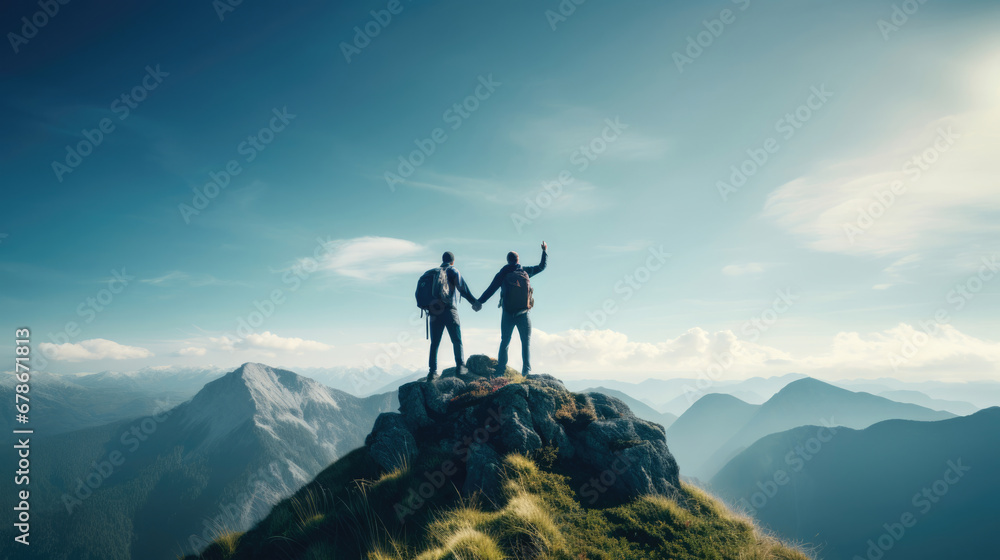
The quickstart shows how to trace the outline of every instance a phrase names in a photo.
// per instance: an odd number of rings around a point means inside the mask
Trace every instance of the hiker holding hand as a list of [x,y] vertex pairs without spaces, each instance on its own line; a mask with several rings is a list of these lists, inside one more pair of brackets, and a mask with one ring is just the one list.
[[458,310],[461,296],[470,302],[477,313],[482,307],[474,297],[458,270],[453,266],[455,259],[453,253],[445,252],[442,256],[442,264],[438,267],[425,272],[419,280],[416,292],[417,305],[426,313],[429,319],[430,348],[428,381],[433,381],[437,373],[437,354],[444,330],[448,331],[453,347],[456,366],[456,376],[462,376],[465,371],[462,336]]
[[481,307],[499,288],[501,292],[499,305],[502,309],[501,328],[501,338],[496,375],[500,376],[505,372],[508,359],[508,349],[515,326],[520,336],[522,353],[522,374],[527,375],[530,371],[530,348],[531,324],[529,313],[534,303],[532,290],[529,279],[545,269],[547,262],[547,243],[541,242],[542,254],[539,265],[523,267],[519,262],[519,255],[512,250],[507,256],[507,264],[498,272],[490,285],[477,301]]

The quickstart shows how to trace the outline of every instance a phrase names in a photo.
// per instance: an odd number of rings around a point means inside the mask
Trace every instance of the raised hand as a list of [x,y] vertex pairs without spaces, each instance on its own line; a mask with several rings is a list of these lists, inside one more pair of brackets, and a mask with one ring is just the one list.
[[541,245],[541,247],[543,251],[547,251],[547,243],[543,241]]

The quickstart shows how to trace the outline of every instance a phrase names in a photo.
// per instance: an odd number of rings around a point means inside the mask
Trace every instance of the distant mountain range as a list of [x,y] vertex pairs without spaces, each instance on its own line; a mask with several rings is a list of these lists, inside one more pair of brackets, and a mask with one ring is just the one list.
[[[40,434],[53,435],[149,415],[158,410],[168,409],[192,398],[205,384],[233,370],[212,366],[200,367],[166,367],[149,367],[134,371],[122,372],[105,371],[96,373],[68,374],[33,373],[31,378],[32,406],[31,425],[27,426]],[[367,396],[397,391],[400,384],[413,380],[414,372],[396,365],[388,370],[339,367],[305,369],[301,374],[328,386],[356,396]],[[0,400],[13,402],[14,376],[9,372],[0,374]],[[14,416],[6,415],[0,418],[0,427],[7,430],[14,429]]]
[[[377,415],[397,407],[394,393],[358,398],[287,371],[249,363],[209,383],[188,402],[146,417],[39,439],[32,449],[33,534],[37,536],[25,557],[64,560],[80,558],[125,559],[170,559],[209,543],[220,531],[245,529],[341,455],[361,446]],[[13,487],[5,484],[0,495]]]
[[879,378],[872,380],[843,380],[835,382],[835,385],[854,391],[861,391],[877,394],[889,391],[917,391],[935,400],[956,401],[971,404],[979,409],[996,406],[1000,406],[1000,381],[993,380],[987,381],[954,382],[936,381],[915,382],[888,378]]
[[[226,373],[218,368],[197,369],[193,368],[146,368],[141,370],[126,373],[108,372],[80,375],[60,375],[38,372],[31,374],[31,423],[25,427],[35,429],[38,434],[53,435],[149,415],[158,410],[169,409],[189,399],[208,382]],[[0,376],[0,399],[13,403],[14,376],[8,373]],[[0,423],[6,429],[13,429],[14,416],[4,415]]]
[[678,462],[682,475],[691,477],[699,475],[701,467],[741,429],[759,409],[761,405],[753,405],[727,394],[710,394],[702,397],[673,423],[667,430],[667,438],[668,444]]
[[[756,409],[751,409],[747,403],[739,403],[734,398],[726,399],[713,398],[710,408],[691,408],[696,417],[687,420],[683,414],[668,432],[668,444],[672,445],[683,474],[707,481],[740,452],[764,436],[805,425],[823,425],[844,426],[859,429],[887,419],[938,420],[954,417],[952,413],[932,410],[916,405],[898,402],[866,393],[855,393],[812,378],[803,378],[789,384]],[[720,422],[711,429],[707,437],[701,435],[699,424],[705,424],[713,414],[731,422]],[[720,446],[717,439],[728,434],[726,430],[737,429]],[[679,450],[674,443],[674,439],[684,442]],[[689,455],[684,454],[693,448],[696,452]],[[692,448],[684,449],[691,442]]]
[[694,403],[705,394],[716,393],[730,394],[747,402],[761,404],[789,383],[806,376],[792,373],[785,375],[766,378],[756,377],[740,381],[713,381],[706,379],[694,378],[648,379],[639,383],[632,383],[615,380],[605,380],[591,379],[567,382],[567,386],[575,390],[579,390],[585,387],[600,386],[619,391],[645,403],[656,410],[680,416]]
[[[25,558],[84,559],[172,558],[202,546],[224,531],[245,529],[341,455],[361,446],[378,413],[397,409],[396,392],[400,386],[425,375],[398,367],[390,369],[316,368],[306,370],[315,380],[282,369],[249,363],[228,372],[218,368],[148,368],[132,372],[103,372],[73,376],[35,373],[32,378],[32,427],[36,430],[32,452],[33,532],[39,536]],[[748,480],[733,478],[731,465],[775,464],[779,449],[757,446],[772,437],[802,429],[814,431],[801,445],[806,446],[825,422],[845,434],[891,419],[944,423],[955,421],[954,415],[978,411],[977,404],[1000,398],[1000,383],[952,384],[931,382],[921,384],[882,379],[847,383],[868,392],[856,392],[796,374],[712,384],[705,395],[695,379],[650,380],[637,384],[614,381],[566,383],[585,392],[601,393],[624,402],[638,417],[666,427],[667,443],[684,476],[721,485],[735,500]],[[773,521],[784,536],[814,543],[807,533],[817,527],[778,516]],[[0,399],[12,399],[12,375],[0,375]],[[11,500],[10,485],[0,485],[0,499]],[[831,533],[825,547],[847,546]],[[3,417],[0,426],[13,429],[12,417]],[[896,449],[891,441],[881,443],[884,449]],[[679,419],[666,409],[682,410]]]
[[969,416],[932,422],[893,420],[881,422],[862,430],[839,428],[834,431],[815,426],[806,426],[766,436],[735,457],[711,481],[710,489],[752,514],[783,537],[813,543],[819,547],[819,558],[830,560],[869,558],[920,560],[997,558],[996,531],[1000,529],[997,505],[1000,501],[1000,408],[992,407]]
[[[709,393],[729,394],[751,404],[761,404],[790,383],[807,376],[795,373],[770,377],[756,377],[741,381],[710,381],[704,378],[649,379],[639,383],[624,382],[612,377],[605,379],[590,377],[586,379],[565,381],[568,388],[575,390],[598,386],[620,391],[658,411],[681,415],[698,399]],[[944,410],[959,415],[966,415],[986,407],[1000,406],[1000,381],[947,382],[937,381],[915,382],[885,378],[871,380],[852,379],[827,382],[832,385],[856,392],[866,392],[895,400],[919,405],[936,410]]]
[[899,402],[916,404],[930,409],[937,410],[947,411],[959,416],[966,416],[975,413],[981,409],[968,402],[939,399],[932,398],[925,394],[918,391],[908,390],[891,390],[877,393],[879,396]]

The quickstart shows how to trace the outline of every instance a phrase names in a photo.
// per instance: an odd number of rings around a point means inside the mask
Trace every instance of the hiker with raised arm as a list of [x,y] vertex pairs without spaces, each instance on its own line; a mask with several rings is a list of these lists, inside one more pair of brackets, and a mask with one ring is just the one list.
[[462,337],[458,309],[461,295],[471,303],[475,312],[483,308],[472,294],[461,274],[454,266],[455,258],[451,251],[443,253],[441,265],[424,273],[418,282],[416,292],[417,306],[427,315],[430,341],[429,370],[427,381],[432,381],[437,374],[437,356],[444,329],[448,331],[453,347],[456,366],[456,376],[462,376],[465,371]]
[[529,279],[544,270],[547,264],[547,243],[541,242],[542,253],[540,263],[535,266],[522,266],[519,261],[519,255],[512,251],[507,254],[507,263],[496,275],[491,284],[478,300],[480,305],[484,304],[499,288],[501,292],[499,306],[502,310],[501,325],[501,341],[498,355],[497,376],[503,375],[506,370],[509,346],[514,328],[517,328],[521,340],[522,360],[522,374],[527,375],[530,371],[530,351],[531,323],[529,313],[534,304],[533,292]]

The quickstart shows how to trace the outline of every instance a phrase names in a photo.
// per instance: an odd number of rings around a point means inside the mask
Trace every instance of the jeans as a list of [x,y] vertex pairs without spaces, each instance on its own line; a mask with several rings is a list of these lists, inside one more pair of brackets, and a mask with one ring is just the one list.
[[508,359],[508,351],[514,328],[517,328],[521,340],[522,362],[522,374],[527,375],[531,371],[530,360],[531,323],[528,311],[514,315],[503,310],[501,324],[501,342],[498,355],[497,375],[502,375],[505,371]]
[[430,320],[431,341],[429,361],[429,372],[437,373],[437,357],[444,330],[447,328],[453,347],[456,365],[459,369],[464,366],[463,347],[458,310],[454,308],[450,308],[437,315],[431,315]]

